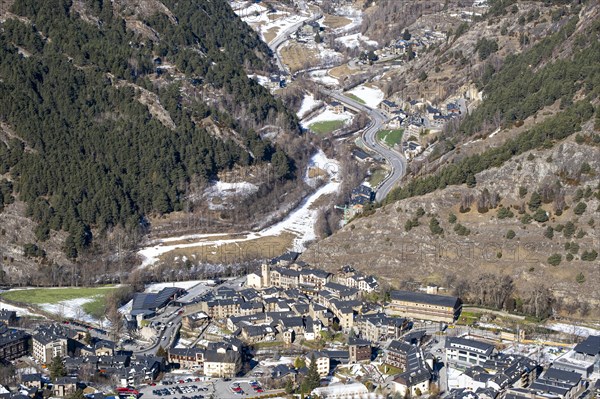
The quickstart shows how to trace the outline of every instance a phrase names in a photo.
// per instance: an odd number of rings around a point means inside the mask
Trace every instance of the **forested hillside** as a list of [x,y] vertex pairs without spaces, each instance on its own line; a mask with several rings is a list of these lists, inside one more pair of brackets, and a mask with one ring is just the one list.
[[[93,241],[92,232],[102,232],[113,226],[124,226],[131,230],[139,229],[148,215],[168,213],[182,208],[188,184],[192,181],[214,179],[218,172],[232,167],[270,162],[273,154],[279,163],[280,179],[293,178],[293,160],[274,144],[261,138],[255,131],[268,124],[275,125],[286,134],[298,134],[297,120],[267,90],[248,78],[245,68],[267,72],[271,69],[269,49],[248,26],[235,15],[225,0],[163,1],[165,7],[152,8],[153,1],[128,2],[93,0],[16,0],[0,26],[0,173],[4,176],[0,188],[0,205],[9,204],[16,199],[27,202],[27,215],[38,223],[35,233],[38,243],[44,242],[54,230],[70,232],[63,250],[74,259]],[[237,137],[215,137],[195,123],[209,116],[236,133]],[[230,103],[253,117],[242,121],[229,111]],[[153,37],[128,28],[135,18]],[[157,98],[152,107],[140,99],[144,95]],[[167,78],[156,67],[170,62]],[[198,89],[206,95],[191,100]],[[135,5],[145,8],[141,16]]]
[[[497,72],[491,63],[487,65],[487,72],[483,74],[479,83],[483,89],[486,97],[479,107],[463,119],[453,138],[451,134],[443,137],[441,147],[454,149],[454,142],[462,142],[472,137],[481,138],[487,137],[494,129],[508,129],[521,126],[524,119],[532,116],[545,107],[558,103],[559,113],[500,145],[478,154],[464,157],[450,165],[441,167],[435,174],[414,179],[402,187],[392,191],[388,197],[387,202],[426,194],[450,185],[463,184],[475,185],[474,175],[490,168],[499,166],[513,157],[529,150],[548,147],[578,131],[583,123],[591,118],[600,93],[600,71],[597,66],[600,62],[600,23],[598,19],[587,21],[584,29],[576,30],[580,19],[574,15],[562,29],[519,55],[508,57]],[[555,54],[566,51],[568,55],[563,58],[555,59]],[[600,140],[596,135],[594,140]]]

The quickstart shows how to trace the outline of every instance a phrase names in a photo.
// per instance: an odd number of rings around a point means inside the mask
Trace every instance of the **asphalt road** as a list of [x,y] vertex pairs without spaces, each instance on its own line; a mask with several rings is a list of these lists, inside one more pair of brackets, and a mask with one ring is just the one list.
[[[370,125],[363,131],[363,138],[366,146],[374,152],[382,156],[391,165],[391,171],[380,184],[376,191],[376,201],[379,202],[385,198],[399,180],[403,177],[406,172],[406,160],[403,155],[379,143],[376,136],[378,132],[382,127],[387,118],[384,114],[377,109],[373,109],[349,98],[340,93],[322,88],[320,90],[328,95],[344,104],[351,109],[364,112],[370,117],[371,121]],[[288,40],[291,33],[296,31],[305,22],[318,20],[322,15],[314,15],[307,20],[292,25],[276,36],[269,44],[269,46],[273,52],[279,69],[282,71],[287,71],[278,50],[280,46]]]
[[[157,339],[153,340],[151,344],[143,346],[143,349],[134,348],[135,354],[155,354],[161,345],[165,350],[170,347],[178,329],[180,327],[183,316],[184,308],[176,306],[169,305],[161,312],[148,321],[156,322],[160,322],[165,326],[165,330],[160,333]],[[236,289],[241,288],[240,284],[244,282],[247,277],[243,276],[237,278],[225,280],[223,283],[213,286],[208,286],[200,284],[188,290],[188,294],[180,299],[191,300],[198,296],[203,295],[209,291],[214,290],[220,287],[226,287]]]
[[289,35],[297,30],[305,23],[316,21],[322,17],[321,13],[320,14],[312,15],[309,19],[296,23],[290,26],[283,31],[278,34],[268,45],[271,49],[275,57],[278,68],[282,71],[287,71],[287,69],[283,63],[280,55],[278,51],[279,47],[289,39]]
[[391,171],[382,182],[377,189],[376,194],[376,201],[379,202],[385,198],[399,180],[403,177],[406,172],[406,158],[401,154],[380,143],[377,138],[377,132],[381,130],[387,118],[381,111],[366,106],[336,91],[332,91],[325,89],[321,89],[322,92],[342,103],[348,108],[364,112],[369,116],[371,122],[363,132],[363,139],[365,144],[368,148],[382,156],[391,165]]

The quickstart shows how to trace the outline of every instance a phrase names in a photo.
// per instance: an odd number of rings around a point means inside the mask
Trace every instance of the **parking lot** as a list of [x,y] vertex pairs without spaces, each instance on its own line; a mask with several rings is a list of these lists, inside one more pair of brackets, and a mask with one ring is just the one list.
[[273,391],[266,391],[258,382],[248,379],[208,379],[186,376],[169,375],[163,381],[159,382],[153,386],[147,386],[139,388],[142,398],[157,399],[207,399],[212,396],[216,398],[223,399],[253,398],[278,392],[282,392],[281,390]]
[[153,386],[144,387],[139,389],[144,398],[186,399],[201,399],[208,398],[214,392],[212,382],[208,381],[201,381],[200,378],[184,378],[186,379],[170,380],[165,380]]
[[229,381],[221,380],[214,381],[215,397],[226,399],[231,399],[248,398],[262,396],[277,392],[281,392],[281,390],[275,391],[269,391],[263,390],[262,386],[252,380],[243,380],[238,379]]

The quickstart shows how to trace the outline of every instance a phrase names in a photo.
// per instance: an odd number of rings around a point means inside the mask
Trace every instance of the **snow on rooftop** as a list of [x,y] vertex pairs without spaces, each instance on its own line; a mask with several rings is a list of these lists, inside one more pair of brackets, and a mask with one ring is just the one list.
[[368,87],[361,84],[348,92],[352,94],[363,100],[368,107],[372,108],[376,108],[379,104],[384,98],[384,94],[380,89],[376,88]]
[[295,358],[283,356],[278,359],[279,360],[273,359],[268,359],[262,360],[258,363],[262,366],[273,367],[279,365],[292,365],[294,362]]
[[173,282],[155,283],[146,285],[144,292],[155,293],[160,291],[165,288],[171,287],[175,287],[180,288],[187,290],[197,285],[204,284],[208,282],[207,280],[191,280],[189,281]]

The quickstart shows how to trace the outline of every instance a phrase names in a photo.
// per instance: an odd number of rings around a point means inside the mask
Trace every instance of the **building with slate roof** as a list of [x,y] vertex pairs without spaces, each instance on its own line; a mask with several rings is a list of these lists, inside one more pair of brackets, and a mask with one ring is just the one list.
[[493,345],[479,341],[457,337],[448,337],[446,340],[446,345],[445,347],[448,364],[459,369],[464,369],[476,365],[483,365],[489,360],[497,355],[497,351]]
[[156,293],[136,293],[133,298],[131,311],[130,312],[131,316],[143,319],[153,316],[158,309],[165,307],[168,303],[185,294],[186,292],[184,289],[176,287],[167,287]]
[[419,319],[445,322],[450,324],[459,318],[462,307],[462,301],[456,297],[429,294],[416,292],[398,290],[390,292],[391,300],[386,306],[387,312],[391,314]]
[[9,329],[2,323],[0,323],[0,363],[5,363],[28,354],[29,346],[28,344],[30,335],[22,331]]

